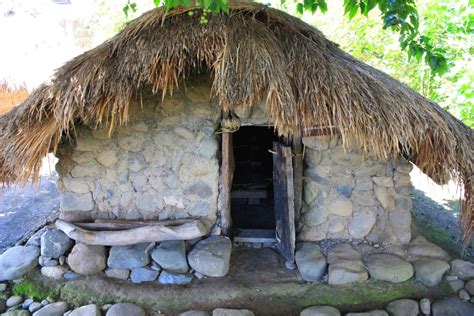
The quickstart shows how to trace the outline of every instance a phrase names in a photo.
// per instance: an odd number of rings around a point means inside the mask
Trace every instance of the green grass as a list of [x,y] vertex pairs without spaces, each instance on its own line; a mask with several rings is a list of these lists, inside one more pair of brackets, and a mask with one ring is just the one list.
[[32,298],[36,300],[41,300],[49,298],[54,298],[59,297],[59,291],[53,288],[46,288],[34,281],[27,279],[19,283],[13,285],[12,291],[14,295],[18,295],[27,297]]

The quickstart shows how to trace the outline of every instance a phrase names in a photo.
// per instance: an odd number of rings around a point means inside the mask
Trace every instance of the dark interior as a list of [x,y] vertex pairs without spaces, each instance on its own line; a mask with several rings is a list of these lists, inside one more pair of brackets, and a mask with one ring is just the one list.
[[275,219],[273,193],[273,183],[272,179],[273,169],[273,157],[269,150],[271,150],[273,141],[278,140],[272,127],[241,127],[238,132],[233,133],[233,143],[235,163],[235,168],[231,196],[231,204],[232,222],[234,228],[253,229],[275,229]]

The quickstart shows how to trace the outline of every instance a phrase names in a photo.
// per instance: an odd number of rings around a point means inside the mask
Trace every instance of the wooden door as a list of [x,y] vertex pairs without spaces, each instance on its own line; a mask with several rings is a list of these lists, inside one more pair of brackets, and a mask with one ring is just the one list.
[[276,230],[277,248],[289,263],[294,263],[295,245],[295,214],[294,207],[295,203],[294,194],[292,156],[292,152],[291,147],[278,142],[273,142],[273,149],[274,153],[273,158],[273,174],[274,196],[274,205],[276,224]]

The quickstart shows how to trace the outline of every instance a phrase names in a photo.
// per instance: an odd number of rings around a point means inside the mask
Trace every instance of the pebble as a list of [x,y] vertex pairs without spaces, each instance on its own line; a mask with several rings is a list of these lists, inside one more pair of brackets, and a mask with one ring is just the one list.
[[28,310],[32,313],[36,312],[37,311],[43,307],[44,306],[40,303],[38,302],[34,302],[29,306]]
[[42,300],[41,303],[42,306],[46,306],[47,305],[51,303],[47,300]]
[[38,260],[40,266],[47,267],[55,266],[59,264],[59,263],[57,259],[49,258],[51,257],[40,256]]
[[468,280],[472,278],[474,278],[474,263],[458,259],[451,261],[451,274],[458,276],[460,279],[464,280]]
[[341,314],[337,308],[330,306],[310,306],[301,311],[300,316],[340,316]]
[[22,303],[22,309],[29,309],[29,307],[34,301],[34,300],[30,298],[26,300]]
[[5,283],[0,283],[0,292],[5,292],[7,287],[7,284]]
[[46,277],[58,280],[63,278],[64,274],[68,271],[67,268],[66,268],[62,266],[53,266],[51,267],[42,267],[41,270],[41,274],[45,276]]
[[124,315],[131,316],[145,316],[145,312],[143,308],[134,304],[126,303],[119,303],[111,306],[108,310],[106,314],[106,316],[126,316]]
[[109,277],[123,280],[127,280],[130,274],[130,270],[126,269],[117,269],[109,268],[105,270],[105,274]]
[[106,304],[102,306],[101,309],[103,311],[108,311],[106,310],[110,309],[110,307],[114,304]]
[[458,279],[453,281],[448,281],[448,283],[453,290],[454,292],[458,292],[460,289],[464,288],[464,282],[461,280]]
[[392,316],[417,316],[419,312],[419,307],[418,302],[410,299],[398,299],[400,300],[396,300],[389,303],[386,309]]
[[61,316],[66,312],[69,310],[68,304],[65,302],[56,302],[47,305],[42,308],[33,314],[33,316]]
[[431,311],[431,303],[429,299],[428,298],[424,298],[420,300],[420,306],[421,312],[425,315],[430,315]]
[[73,316],[100,316],[101,314],[101,312],[99,308],[96,304],[90,304],[75,309],[68,315]]
[[140,283],[144,282],[153,281],[157,279],[159,273],[158,271],[147,268],[143,268],[139,267],[141,268],[136,268],[132,269],[130,276],[131,279],[133,283]]
[[6,301],[6,306],[8,307],[12,307],[21,304],[23,301],[23,297],[21,296],[10,296]]
[[474,280],[470,280],[470,281],[466,283],[465,288],[471,295],[474,295]]
[[65,278],[63,279],[69,280],[73,280],[78,279],[82,276],[79,274],[71,271],[67,271],[69,272],[64,273],[63,277]]
[[445,281],[452,281],[460,279],[458,277],[458,276],[451,275],[447,275],[445,279],[447,280]]
[[212,316],[252,316],[256,315],[251,311],[246,309],[231,309],[217,308],[219,309],[214,309],[212,313]]
[[159,279],[159,283],[162,284],[173,284],[182,285],[191,283],[191,282],[193,278],[193,274],[178,274],[167,272],[168,271],[164,271],[160,274]]
[[458,291],[458,297],[463,301],[469,301],[471,297],[470,298],[470,294],[466,291],[468,290],[462,289]]
[[60,256],[58,260],[60,265],[65,265],[66,261],[66,257],[64,256]]

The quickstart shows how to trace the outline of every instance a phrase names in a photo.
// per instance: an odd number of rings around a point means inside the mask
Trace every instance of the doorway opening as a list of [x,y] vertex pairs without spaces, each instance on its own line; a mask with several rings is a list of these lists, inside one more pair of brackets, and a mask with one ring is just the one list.
[[272,127],[251,127],[241,127],[238,132],[233,133],[233,147],[234,151],[235,167],[231,193],[231,211],[234,233],[234,237],[238,238],[240,236],[256,237],[264,235],[273,237],[276,224],[275,221],[274,198],[273,177],[273,156],[271,152],[273,141],[279,141]]

